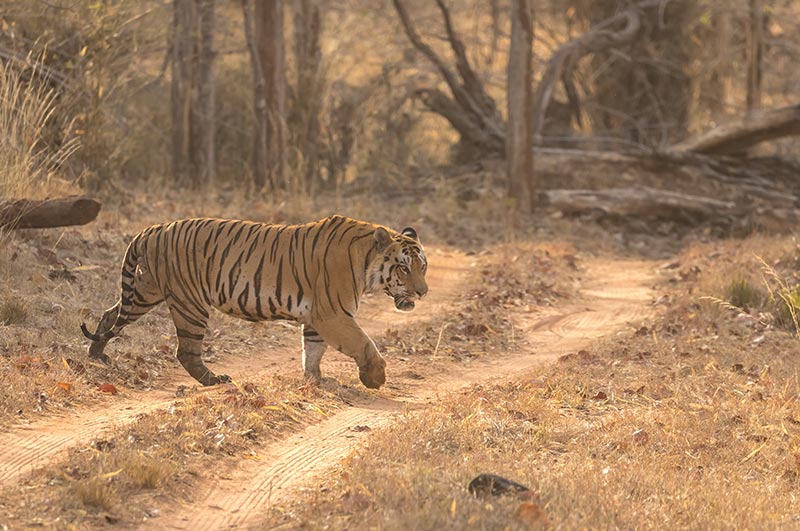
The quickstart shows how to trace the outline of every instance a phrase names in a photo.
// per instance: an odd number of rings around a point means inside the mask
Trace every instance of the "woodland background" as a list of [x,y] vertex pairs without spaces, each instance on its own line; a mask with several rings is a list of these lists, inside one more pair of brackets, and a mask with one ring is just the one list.
[[3,95],[0,197],[52,196],[60,187],[108,196],[160,186],[220,190],[240,189],[267,197],[314,196],[321,193],[423,193],[445,189],[465,201],[506,196],[523,212],[548,203],[567,213],[598,213],[607,216],[657,215],[677,222],[707,220],[721,226],[783,225],[795,221],[796,139],[800,115],[796,102],[800,79],[800,12],[790,0],[644,0],[395,1],[374,2],[365,0],[223,1],[218,0],[122,1],[35,0],[30,2],[3,1],[0,34]]

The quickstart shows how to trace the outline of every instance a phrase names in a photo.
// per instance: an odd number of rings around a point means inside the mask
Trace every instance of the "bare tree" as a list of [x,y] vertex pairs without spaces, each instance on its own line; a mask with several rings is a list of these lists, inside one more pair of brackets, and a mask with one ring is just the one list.
[[322,32],[319,0],[294,0],[294,47],[296,67],[295,89],[293,95],[291,115],[295,142],[298,148],[298,175],[304,175],[303,185],[312,189],[317,185],[319,170],[320,113],[322,104],[321,50],[320,39]]
[[749,0],[749,12],[747,42],[747,79],[746,106],[748,113],[760,107],[761,103],[762,68],[764,21],[764,12],[761,0]]
[[451,96],[435,88],[419,88],[415,94],[430,110],[444,117],[460,133],[458,152],[465,156],[460,158],[475,158],[483,155],[502,153],[505,145],[505,133],[503,123],[494,101],[487,93],[482,83],[470,64],[463,44],[456,33],[448,10],[442,0],[436,0],[445,28],[448,42],[455,57],[455,72],[449,68],[445,61],[419,36],[402,0],[392,0],[404,29],[413,46],[423,54],[436,68],[448,86]]
[[212,184],[215,176],[215,99],[213,65],[214,0],[175,0],[173,4],[173,19],[170,51],[172,74],[171,97],[172,129],[172,170],[175,180],[180,183],[190,183],[195,186]]
[[533,39],[533,18],[529,0],[512,0],[511,17],[511,38],[508,62],[507,87],[508,113],[506,144],[506,150],[509,196],[518,199],[521,211],[532,212],[536,202],[536,187],[533,168],[533,104],[532,81]]
[[173,177],[178,183],[185,182],[189,171],[189,148],[191,96],[191,88],[193,81],[192,60],[192,37],[194,13],[193,0],[173,0],[173,20],[170,37],[171,73],[172,153],[172,169]]
[[198,29],[197,36],[195,40],[197,71],[196,81],[193,92],[193,99],[191,123],[192,130],[191,134],[192,146],[191,161],[192,175],[197,183],[212,186],[216,178],[215,135],[216,124],[215,119],[215,90],[213,70],[214,53],[213,46],[214,20],[214,0],[197,0]]
[[283,4],[282,0],[242,0],[246,37],[253,67],[255,123],[253,159],[253,177],[256,188],[261,189],[267,186],[271,189],[287,188],[286,171],[287,162],[286,153],[286,90],[283,23],[284,19]]

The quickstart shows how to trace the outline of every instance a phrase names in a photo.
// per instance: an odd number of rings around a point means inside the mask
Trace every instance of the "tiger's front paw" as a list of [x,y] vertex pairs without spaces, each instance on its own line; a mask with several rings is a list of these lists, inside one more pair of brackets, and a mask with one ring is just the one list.
[[378,356],[365,366],[360,368],[359,375],[360,380],[367,388],[374,389],[380,388],[385,382],[385,360],[380,356]]

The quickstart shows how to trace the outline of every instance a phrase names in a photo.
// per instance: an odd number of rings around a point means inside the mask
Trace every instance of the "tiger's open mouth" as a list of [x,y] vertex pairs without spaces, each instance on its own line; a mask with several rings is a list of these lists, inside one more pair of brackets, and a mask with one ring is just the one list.
[[415,307],[415,302],[412,300],[404,296],[399,296],[395,295],[394,298],[395,306],[398,310],[403,311],[407,311],[405,312],[412,311]]

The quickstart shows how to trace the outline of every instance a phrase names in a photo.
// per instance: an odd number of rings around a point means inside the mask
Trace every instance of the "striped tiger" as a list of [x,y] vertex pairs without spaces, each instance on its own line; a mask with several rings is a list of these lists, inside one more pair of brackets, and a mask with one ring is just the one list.
[[82,332],[91,342],[88,356],[110,363],[110,358],[103,351],[107,342],[123,329],[162,302],[167,304],[177,331],[177,358],[190,375],[203,385],[213,385],[231,380],[227,375],[215,375],[201,360],[202,344],[211,307],[249,321],[288,319],[301,323],[302,332],[302,364],[305,376],[318,383],[321,378],[320,362],[328,345],[353,358],[359,369],[360,380],[367,388],[379,388],[385,381],[385,362],[374,343],[356,322],[355,317],[362,294],[381,290],[393,298],[396,309],[409,312],[428,291],[426,280],[427,259],[415,229],[407,228],[399,233],[385,227],[336,215],[312,223],[297,225],[266,224],[247,221],[200,218],[181,220],[149,227],[135,236],[127,248],[121,269],[121,295],[116,304],[104,312],[93,335],[82,322]]

